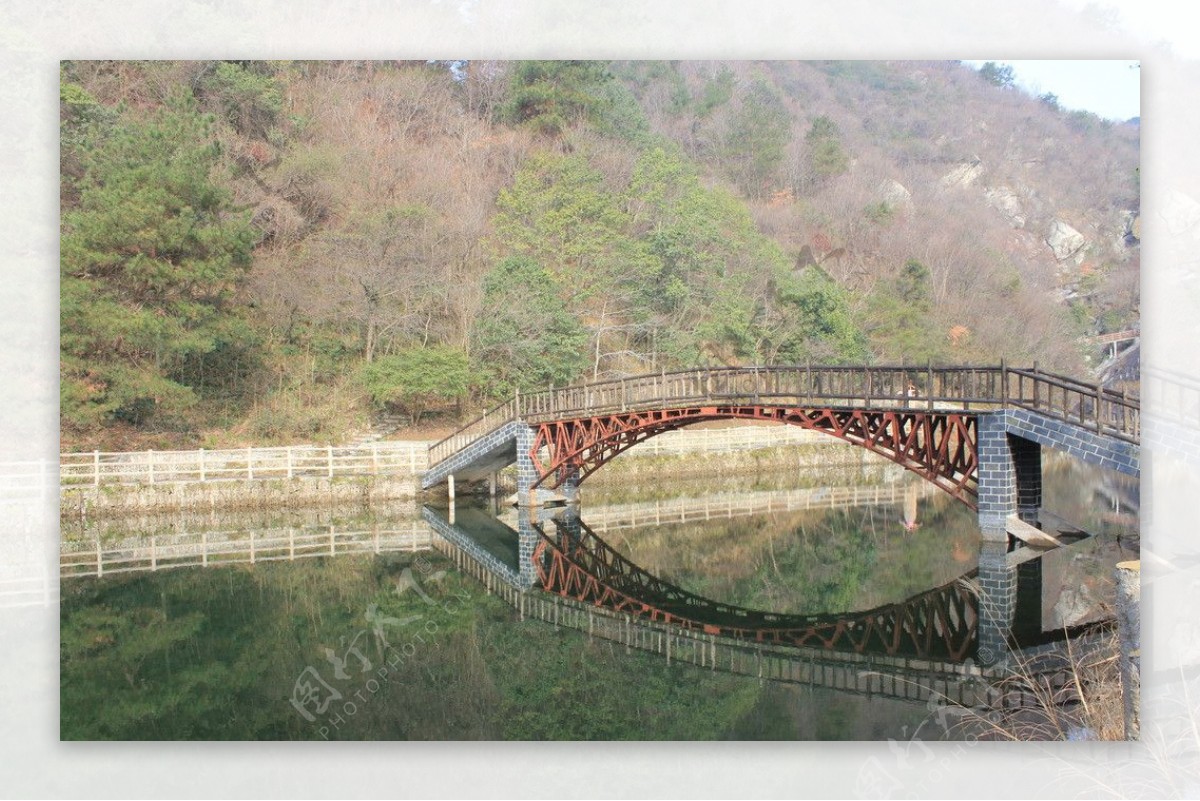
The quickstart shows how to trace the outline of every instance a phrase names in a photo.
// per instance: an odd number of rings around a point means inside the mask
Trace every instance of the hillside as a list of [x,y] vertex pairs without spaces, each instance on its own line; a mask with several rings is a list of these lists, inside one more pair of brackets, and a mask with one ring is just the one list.
[[1030,362],[1084,376],[1094,358],[1080,338],[1138,325],[1138,127],[1069,112],[953,62],[67,62],[62,69],[62,430],[65,449],[191,446],[345,439],[383,408],[441,427],[516,389],[707,364],[826,362]]

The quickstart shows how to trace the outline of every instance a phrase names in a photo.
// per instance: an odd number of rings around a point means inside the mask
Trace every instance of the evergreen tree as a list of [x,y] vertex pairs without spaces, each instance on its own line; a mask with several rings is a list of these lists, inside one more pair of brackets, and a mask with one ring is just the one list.
[[83,173],[77,184],[80,202],[63,215],[61,251],[61,412],[68,422],[83,426],[121,420],[140,425],[162,415],[177,415],[191,406],[206,388],[227,388],[248,368],[249,327],[232,310],[232,297],[249,263],[253,236],[247,217],[233,212],[227,193],[213,177],[221,155],[210,130],[211,119],[197,112],[191,99],[181,96],[143,120],[127,112],[78,156]]
[[496,395],[507,395],[517,388],[529,390],[545,388],[549,384],[565,385],[579,377],[588,362],[584,351],[588,338],[587,333],[578,320],[571,314],[561,296],[555,277],[531,258],[515,256],[502,261],[486,276],[484,288],[484,313],[477,321],[473,338],[473,358],[477,369]]
[[786,147],[791,139],[791,119],[779,91],[759,77],[753,81],[742,98],[737,112],[730,121],[722,154],[726,170],[744,193],[751,197],[762,197],[770,188],[770,183],[784,159]]
[[846,172],[849,166],[849,158],[842,147],[838,128],[832,120],[825,116],[819,116],[814,121],[804,139],[809,149],[809,166],[814,179],[819,182]]
[[979,71],[979,75],[985,80],[994,85],[1003,88],[1008,88],[1013,86],[1015,81],[1014,69],[1008,65],[1000,65],[995,62],[989,61],[982,65]]
[[939,334],[933,312],[931,277],[929,269],[917,259],[908,259],[897,277],[893,291],[877,291],[868,302],[866,326],[877,349],[893,357],[899,357],[911,363],[939,360],[944,354],[945,343]]

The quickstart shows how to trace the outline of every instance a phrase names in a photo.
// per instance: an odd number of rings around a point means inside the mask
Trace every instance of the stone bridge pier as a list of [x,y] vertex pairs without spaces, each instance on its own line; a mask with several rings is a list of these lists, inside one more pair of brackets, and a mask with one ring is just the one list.
[[1007,652],[1017,610],[1019,586],[1024,603],[1041,605],[1041,560],[1014,559],[1015,554],[1006,555],[1010,529],[1019,524],[1038,527],[1042,499],[1042,446],[1052,448],[1089,464],[1135,476],[1139,470],[1139,447],[1135,444],[1091,430],[1079,424],[1050,418],[1028,409],[1018,408],[979,414],[977,432],[978,475],[977,492],[978,524],[983,538],[979,562],[980,611],[977,649],[983,665],[997,664]]
[[1007,556],[1007,542],[986,539],[981,545],[978,567],[977,579],[979,590],[979,611],[977,633],[977,652],[980,663],[984,665],[994,665],[1002,661],[1009,651],[1008,641],[1015,617],[1017,598],[1018,577],[1016,568],[1010,565]]
[[534,553],[538,540],[538,535],[532,524],[532,514],[537,512],[526,505],[520,505],[517,510],[518,520],[518,554],[519,564],[518,568],[519,586],[522,590],[528,591],[534,587],[536,580],[536,571],[534,563]]
[[563,501],[573,505],[579,501],[579,469],[574,467],[562,468],[563,483],[555,490],[536,486],[541,478],[538,470],[530,454],[535,446],[536,430],[527,424],[520,423],[515,432],[516,444],[516,461],[517,505],[523,507],[539,506],[548,503]]
[[1015,513],[1024,522],[1036,525],[1042,498],[1041,445],[1011,432],[1004,413],[980,414],[978,426],[978,523],[985,542],[1008,543],[1008,518]]
[[1042,501],[1041,447],[1050,447],[1087,463],[1132,476],[1139,475],[1139,449],[1136,444],[1092,430],[1082,424],[1053,418],[1025,408],[1011,408],[978,415],[978,458],[977,509],[979,526],[985,540],[1006,542],[1010,516],[1015,516],[1022,522],[1036,526]]

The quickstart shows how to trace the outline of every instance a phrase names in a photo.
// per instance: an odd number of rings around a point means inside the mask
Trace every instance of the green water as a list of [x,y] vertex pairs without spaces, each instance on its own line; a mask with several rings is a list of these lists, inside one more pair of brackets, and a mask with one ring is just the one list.
[[[782,684],[682,665],[518,615],[436,551],[328,557],[65,580],[61,591],[61,737],[67,740],[122,739],[366,739],[464,740],[485,739],[896,739],[941,736],[924,705]],[[627,528],[600,536],[642,567],[701,595],[745,606],[788,612],[852,611],[902,599],[973,569],[977,536],[969,509],[935,494],[918,501],[919,529],[905,531],[901,504],[744,516],[695,523]],[[413,505],[311,512],[321,526],[412,523]],[[305,523],[304,510],[256,519],[138,521],[152,531]],[[1097,504],[1082,485],[1094,481],[1069,470],[1056,479],[1048,469],[1047,482],[1080,514]],[[1092,545],[1107,564],[1115,533]],[[120,537],[121,524],[108,524],[106,538]]]

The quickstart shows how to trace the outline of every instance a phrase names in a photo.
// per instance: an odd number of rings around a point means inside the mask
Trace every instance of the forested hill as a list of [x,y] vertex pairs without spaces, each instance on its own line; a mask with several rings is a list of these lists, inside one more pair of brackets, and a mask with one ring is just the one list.
[[184,447],[343,440],[384,409],[443,427],[514,390],[699,365],[829,362],[1030,362],[1085,377],[1095,357],[1083,338],[1138,325],[1138,125],[1105,121],[1020,92],[1002,67],[977,71],[957,62],[65,62],[61,74],[61,413],[64,448]]

